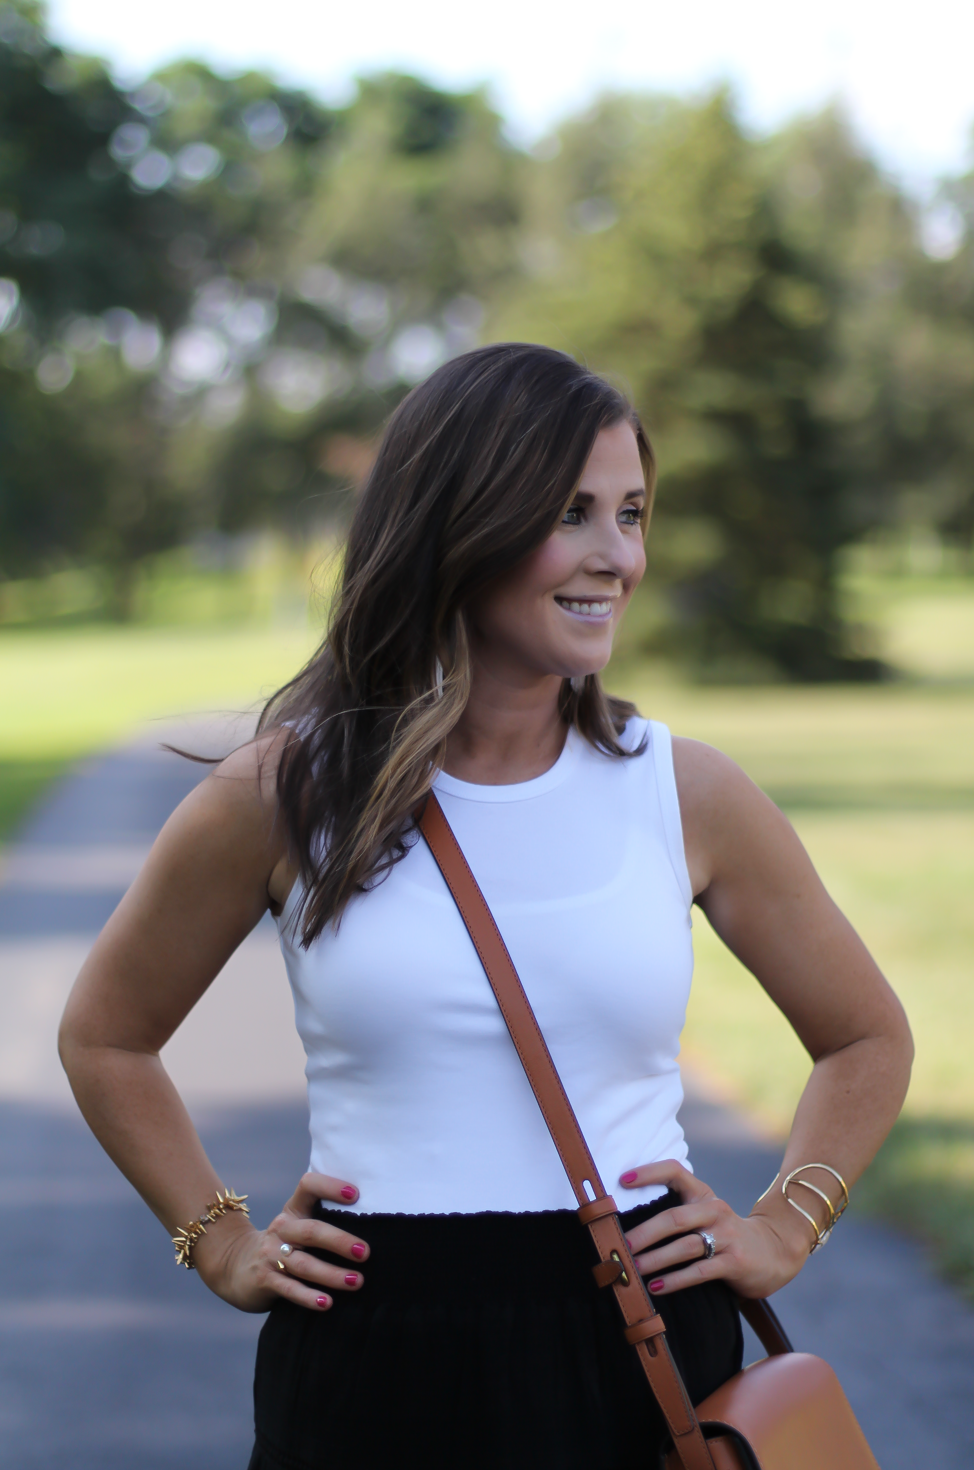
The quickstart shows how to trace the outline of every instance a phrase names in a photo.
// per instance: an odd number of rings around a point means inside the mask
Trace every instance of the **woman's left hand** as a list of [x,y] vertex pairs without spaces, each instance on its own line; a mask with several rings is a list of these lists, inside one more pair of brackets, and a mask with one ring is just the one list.
[[[620,1184],[630,1189],[652,1184],[666,1185],[680,1195],[682,1203],[627,1231],[627,1240],[652,1296],[667,1294],[714,1279],[724,1279],[741,1297],[766,1298],[796,1276],[808,1255],[810,1243],[788,1220],[776,1218],[777,1212],[757,1212],[743,1219],[706,1184],[674,1160],[667,1160],[630,1171],[620,1177]],[[706,1259],[706,1245],[697,1231],[706,1231],[714,1238],[714,1255]]]

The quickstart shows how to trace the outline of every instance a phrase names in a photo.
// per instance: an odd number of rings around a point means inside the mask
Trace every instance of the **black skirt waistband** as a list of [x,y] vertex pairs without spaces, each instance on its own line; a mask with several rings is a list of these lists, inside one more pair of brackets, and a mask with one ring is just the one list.
[[[573,1210],[416,1215],[375,1213],[354,1215],[318,1205],[314,1217],[357,1235],[369,1245],[370,1256],[361,1268],[366,1282],[357,1295],[400,1304],[484,1300],[496,1300],[498,1296],[528,1300],[587,1296],[591,1290],[591,1268],[597,1259],[588,1233]],[[624,1230],[681,1203],[674,1192],[624,1213],[620,1217]],[[348,1259],[316,1250],[318,1257],[347,1268]]]

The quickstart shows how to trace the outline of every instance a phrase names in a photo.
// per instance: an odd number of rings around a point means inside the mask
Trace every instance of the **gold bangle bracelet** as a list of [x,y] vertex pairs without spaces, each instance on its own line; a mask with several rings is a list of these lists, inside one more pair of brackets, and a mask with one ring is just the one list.
[[[803,1165],[790,1172],[781,1185],[781,1193],[790,1205],[810,1223],[815,1234],[815,1239],[810,1249],[810,1255],[823,1246],[829,1238],[835,1225],[849,1204],[849,1193],[847,1185],[841,1175],[832,1166],[816,1162]],[[828,1222],[824,1228],[820,1228],[814,1217],[788,1196],[788,1188],[793,1185],[801,1186],[815,1194],[825,1203],[829,1213]],[[836,1209],[829,1196],[815,1185],[797,1176],[807,1170],[816,1168],[827,1172],[835,1178],[840,1186],[843,1196],[841,1205]]]
[[241,1212],[249,1217],[249,1208],[245,1202],[248,1196],[237,1196],[231,1187],[223,1191],[217,1191],[215,1202],[208,1204],[197,1220],[189,1222],[186,1228],[180,1228],[171,1241],[176,1249],[176,1264],[181,1265],[188,1269],[196,1269],[192,1256],[193,1249],[201,1237],[206,1234],[206,1225],[215,1221],[229,1212]]

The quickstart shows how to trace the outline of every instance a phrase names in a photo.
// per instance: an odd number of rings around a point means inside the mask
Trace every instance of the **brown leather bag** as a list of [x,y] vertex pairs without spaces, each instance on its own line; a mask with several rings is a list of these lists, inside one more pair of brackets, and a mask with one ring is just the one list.
[[795,1352],[767,1302],[742,1300],[738,1304],[771,1356],[744,1369],[694,1409],[668,1348],[663,1320],[653,1304],[627,1246],[615,1203],[605,1190],[521,983],[492,915],[435,796],[431,793],[418,817],[420,829],[449,888],[479,956],[579,1204],[578,1217],[589,1230],[600,1261],[592,1270],[599,1287],[612,1289],[622,1314],[625,1339],[632,1345],[667,1424],[673,1448],[662,1457],[664,1470],[879,1470],[833,1370],[820,1358]]

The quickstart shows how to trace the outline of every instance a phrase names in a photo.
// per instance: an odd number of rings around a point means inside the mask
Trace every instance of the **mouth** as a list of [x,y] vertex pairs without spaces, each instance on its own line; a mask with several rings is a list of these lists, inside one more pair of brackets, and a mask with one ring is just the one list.
[[567,613],[590,623],[600,623],[610,621],[612,614],[612,599],[578,599],[556,596],[555,600],[559,607]]

